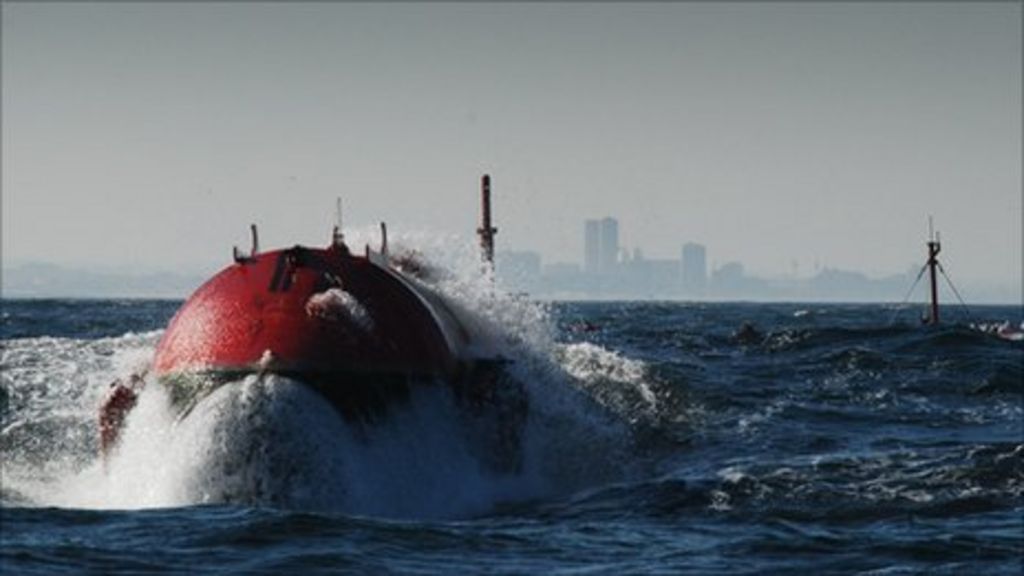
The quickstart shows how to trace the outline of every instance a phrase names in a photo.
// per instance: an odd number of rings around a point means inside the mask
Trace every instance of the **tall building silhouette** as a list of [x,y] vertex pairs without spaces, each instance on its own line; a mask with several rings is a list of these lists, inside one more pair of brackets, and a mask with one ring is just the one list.
[[682,287],[685,294],[692,296],[699,296],[704,294],[707,286],[706,246],[695,243],[687,243],[682,248]]
[[586,220],[584,233],[585,237],[584,272],[588,274],[597,274],[600,266],[600,222],[597,220]]
[[585,221],[584,232],[584,272],[588,274],[609,274],[617,270],[619,252],[620,248],[619,244],[618,223],[616,219],[607,217],[600,220],[592,219]]
[[619,247],[618,223],[616,219],[610,217],[606,217],[600,221],[600,249],[599,272],[606,274],[614,272],[618,261]]

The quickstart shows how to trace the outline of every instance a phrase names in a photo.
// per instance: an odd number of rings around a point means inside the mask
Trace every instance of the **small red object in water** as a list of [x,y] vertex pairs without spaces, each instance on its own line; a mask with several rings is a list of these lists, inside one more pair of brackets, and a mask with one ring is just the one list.
[[[99,420],[101,452],[106,455],[117,442],[127,413],[134,407],[137,401],[137,392],[130,386],[116,380],[113,384],[100,409]],[[142,379],[137,376],[132,376],[132,383]]]

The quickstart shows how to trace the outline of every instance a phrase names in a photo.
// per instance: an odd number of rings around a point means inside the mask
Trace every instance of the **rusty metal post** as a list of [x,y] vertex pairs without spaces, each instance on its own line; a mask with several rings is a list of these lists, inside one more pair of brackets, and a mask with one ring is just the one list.
[[937,256],[941,248],[940,242],[936,239],[932,239],[927,243],[929,255],[927,264],[929,268],[930,278],[931,311],[928,323],[934,325],[939,323],[939,312],[937,288],[937,276],[936,269],[938,265]]
[[493,265],[494,253],[494,236],[497,232],[497,228],[492,226],[491,213],[490,190],[490,175],[484,174],[481,180],[481,222],[480,226],[477,230],[480,240],[482,258],[486,264]]

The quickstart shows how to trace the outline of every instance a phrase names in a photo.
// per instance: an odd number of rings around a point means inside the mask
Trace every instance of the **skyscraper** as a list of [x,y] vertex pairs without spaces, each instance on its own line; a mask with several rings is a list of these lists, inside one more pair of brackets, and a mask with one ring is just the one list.
[[606,274],[614,272],[618,261],[619,245],[618,224],[616,219],[610,217],[606,217],[600,221],[600,240],[599,263],[599,271]]
[[600,263],[600,222],[597,220],[585,220],[585,244],[584,267],[584,272],[588,274],[598,274]]
[[687,243],[682,248],[682,286],[685,294],[691,296],[700,296],[705,293],[707,282],[706,253],[705,246],[694,243]]
[[614,273],[617,269],[620,249],[618,231],[618,223],[616,219],[610,217],[606,217],[600,220],[591,219],[585,220],[585,235],[584,273],[589,274],[607,274]]

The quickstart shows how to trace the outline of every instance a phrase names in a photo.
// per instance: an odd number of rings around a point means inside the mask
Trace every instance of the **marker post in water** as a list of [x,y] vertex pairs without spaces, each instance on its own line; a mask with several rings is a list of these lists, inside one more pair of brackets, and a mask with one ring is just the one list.
[[927,323],[933,325],[938,324],[939,320],[938,291],[937,293],[937,269],[939,265],[937,260],[937,256],[941,249],[941,245],[938,234],[934,231],[931,217],[929,217],[929,241],[927,242],[928,252],[928,258],[927,265],[929,269],[930,277],[930,291],[931,303],[930,314]]
[[486,174],[481,177],[481,224],[477,231],[480,238],[480,242],[482,258],[486,266],[493,266],[494,250],[494,237],[497,232],[497,228],[492,226],[491,214],[490,189],[490,176]]

